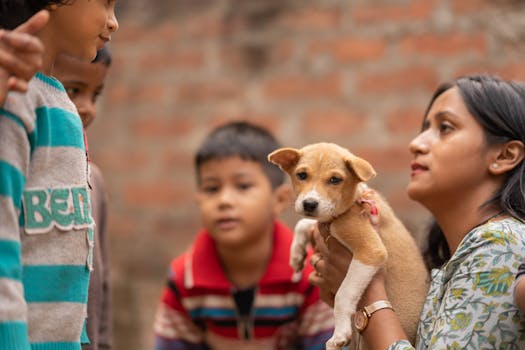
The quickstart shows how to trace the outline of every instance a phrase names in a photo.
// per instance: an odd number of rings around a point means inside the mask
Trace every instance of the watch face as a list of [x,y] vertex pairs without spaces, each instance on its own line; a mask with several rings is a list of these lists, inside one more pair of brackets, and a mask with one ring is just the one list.
[[354,318],[354,325],[357,330],[360,331],[364,330],[366,327],[368,322],[368,318],[364,313],[364,311],[360,310],[356,312]]

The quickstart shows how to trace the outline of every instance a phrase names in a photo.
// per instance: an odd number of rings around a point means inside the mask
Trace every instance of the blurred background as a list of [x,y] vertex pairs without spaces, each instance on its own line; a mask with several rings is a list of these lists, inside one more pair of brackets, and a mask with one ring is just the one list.
[[[525,1],[518,0],[122,0],[116,4],[120,27],[110,46],[114,59],[99,106],[99,117],[89,131],[92,159],[103,171],[109,193],[110,209],[109,226],[115,333],[114,350],[147,349],[152,347],[152,320],[170,260],[186,248],[199,226],[199,218],[193,201],[194,187],[193,152],[211,128],[228,120],[247,119],[267,127],[287,146],[299,147],[317,141],[336,142],[372,163],[379,174],[371,184],[383,193],[402,219],[420,241],[428,219],[428,212],[407,198],[405,188],[408,178],[410,157],[406,145],[418,132],[425,107],[438,83],[466,73],[489,72],[510,79],[525,80]],[[283,219],[292,226],[297,218],[291,209]]]

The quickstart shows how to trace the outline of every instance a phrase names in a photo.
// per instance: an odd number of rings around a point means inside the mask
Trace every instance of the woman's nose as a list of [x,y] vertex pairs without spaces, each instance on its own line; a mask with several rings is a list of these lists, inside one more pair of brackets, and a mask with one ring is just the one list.
[[422,132],[412,140],[409,144],[409,150],[413,155],[420,154],[424,154],[428,152],[429,148],[428,143],[426,139],[426,133]]

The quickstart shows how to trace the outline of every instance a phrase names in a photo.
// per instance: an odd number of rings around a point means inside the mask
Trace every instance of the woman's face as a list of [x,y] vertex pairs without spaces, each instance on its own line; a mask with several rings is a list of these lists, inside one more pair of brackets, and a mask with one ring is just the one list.
[[412,140],[409,146],[410,151],[413,155],[413,161],[411,165],[411,176],[407,189],[408,196],[429,208],[446,205],[452,201],[460,201],[481,186],[489,181],[490,176],[488,168],[489,164],[489,148],[486,144],[482,127],[468,111],[457,87],[453,87],[447,90],[435,99],[424,121],[424,125],[420,134]]

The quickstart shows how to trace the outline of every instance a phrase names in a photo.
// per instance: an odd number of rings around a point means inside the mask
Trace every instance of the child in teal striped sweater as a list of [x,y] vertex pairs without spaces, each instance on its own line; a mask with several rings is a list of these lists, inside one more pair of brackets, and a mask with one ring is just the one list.
[[26,94],[10,92],[0,110],[0,350],[80,350],[81,341],[88,342],[84,329],[89,278],[92,267],[93,231],[94,223],[91,216],[87,154],[81,121],[75,107],[69,99],[61,83],[50,75],[56,56],[62,52],[90,61],[118,27],[114,12],[114,0],[47,0],[17,1],[1,0],[3,9],[9,9],[9,23],[0,23],[1,27],[16,26],[44,7],[50,11],[50,20],[37,35],[45,47],[43,68],[30,82]]

